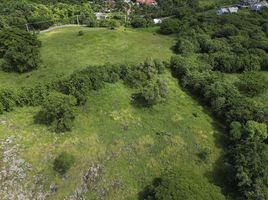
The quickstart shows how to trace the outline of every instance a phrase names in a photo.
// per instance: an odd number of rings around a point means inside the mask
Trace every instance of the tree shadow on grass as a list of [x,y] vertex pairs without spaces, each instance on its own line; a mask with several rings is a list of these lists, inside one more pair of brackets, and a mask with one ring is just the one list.
[[40,111],[34,116],[34,123],[36,124],[49,125],[50,120],[46,114],[44,113],[46,112]]
[[141,108],[148,107],[146,108],[150,107],[145,99],[141,94],[142,93],[136,93],[134,94],[133,94],[131,98],[132,98],[131,102],[131,106],[132,105],[138,108]]
[[232,172],[232,168],[227,162],[227,155],[225,154],[221,156],[215,161],[212,171],[209,171],[204,174],[206,178],[207,178],[209,182],[218,186],[221,188],[223,194],[227,197],[231,199],[237,199],[238,197],[235,184],[233,182],[231,179],[232,176],[233,178]]
[[[178,79],[178,84],[183,91],[189,96],[198,104],[202,106],[201,112],[202,111],[212,119],[211,123],[215,131],[213,135],[215,147],[222,149],[225,152],[214,162],[212,170],[204,174],[210,183],[217,185],[221,188],[223,194],[231,199],[237,199],[236,187],[230,179],[232,176],[232,167],[228,164],[227,159],[228,148],[230,144],[230,140],[228,138],[228,133],[227,135],[228,130],[222,119],[216,117],[211,109],[205,101],[197,95],[195,95],[188,90],[182,87]],[[173,77],[178,78],[177,74],[171,70]],[[199,117],[194,114],[193,112],[194,117]]]
[[154,188],[158,187],[161,184],[162,180],[161,178],[154,178],[151,185],[147,185],[143,190],[139,192],[138,196],[138,200],[144,200],[149,199],[153,200],[157,197],[154,196],[156,196]]

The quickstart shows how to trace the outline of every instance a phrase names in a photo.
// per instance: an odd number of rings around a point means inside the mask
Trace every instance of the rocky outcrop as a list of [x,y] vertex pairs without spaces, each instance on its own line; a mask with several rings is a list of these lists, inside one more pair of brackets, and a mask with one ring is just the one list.
[[[1,187],[0,194],[0,199],[3,200],[44,200],[51,192],[46,192],[42,184],[35,184],[34,181],[28,181],[31,177],[28,177],[29,172],[32,170],[32,166],[24,160],[19,157],[19,153],[22,147],[21,145],[15,143],[15,138],[16,137],[12,136],[5,139],[0,140],[0,189]],[[33,178],[37,180],[37,176]],[[39,182],[41,179],[39,176]]]

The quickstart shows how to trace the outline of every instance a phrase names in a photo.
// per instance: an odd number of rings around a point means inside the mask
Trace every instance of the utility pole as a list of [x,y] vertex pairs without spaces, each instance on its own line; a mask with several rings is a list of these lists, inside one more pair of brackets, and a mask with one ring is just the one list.
[[27,31],[29,32],[29,28],[28,24],[25,24],[26,26]]
[[77,25],[79,26],[80,25],[78,15],[77,16]]

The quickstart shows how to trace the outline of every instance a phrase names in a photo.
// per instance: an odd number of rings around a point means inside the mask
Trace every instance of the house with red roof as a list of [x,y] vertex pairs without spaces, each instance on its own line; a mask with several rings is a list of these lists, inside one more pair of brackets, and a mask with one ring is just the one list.
[[145,5],[156,5],[157,4],[156,0],[137,0],[137,3]]

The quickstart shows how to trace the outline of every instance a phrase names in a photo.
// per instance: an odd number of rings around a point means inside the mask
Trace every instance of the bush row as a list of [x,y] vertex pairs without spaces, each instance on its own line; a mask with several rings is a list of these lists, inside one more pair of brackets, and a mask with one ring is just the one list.
[[229,128],[230,150],[228,154],[228,162],[226,162],[227,173],[231,183],[236,187],[242,198],[251,200],[260,199],[267,199],[268,195],[268,171],[267,167],[268,161],[267,157],[268,153],[268,149],[265,143],[268,135],[267,131],[268,117],[268,108],[257,104],[256,102],[242,95],[237,88],[237,87],[230,83],[225,81],[222,74],[213,71],[206,66],[206,64],[199,60],[196,63],[192,58],[180,56],[176,56],[171,58],[170,66],[173,71],[175,76],[179,79],[183,87],[198,97],[211,108],[212,112]]
[[92,90],[98,90],[104,86],[105,82],[109,83],[113,83],[121,79],[130,87],[140,87],[147,81],[152,79],[156,77],[157,73],[163,72],[165,66],[161,61],[157,60],[152,60],[148,59],[143,63],[135,65],[117,65],[107,64],[100,66],[90,66],[80,71],[77,71],[68,77],[45,84],[41,84],[31,87],[23,87],[17,90],[7,89],[0,89],[0,113],[4,112],[4,111],[8,112],[13,110],[15,106],[37,106],[43,103],[45,98],[49,93],[54,91],[62,93],[67,95],[71,95],[75,97],[77,101],[77,105],[81,105],[85,103],[87,93]]

